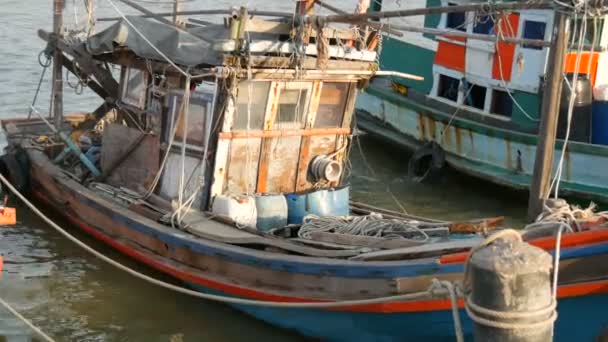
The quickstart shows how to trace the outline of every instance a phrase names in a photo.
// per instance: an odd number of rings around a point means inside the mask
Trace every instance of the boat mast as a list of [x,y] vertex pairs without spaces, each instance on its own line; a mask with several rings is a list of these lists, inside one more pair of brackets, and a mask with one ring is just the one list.
[[528,221],[533,222],[543,210],[543,206],[550,193],[552,170],[556,137],[562,80],[567,43],[569,34],[569,19],[566,14],[555,11],[552,41],[547,66],[547,74],[542,101],[541,114],[533,176],[530,188],[528,208]]
[[[50,112],[54,119],[54,126],[60,131],[62,126],[63,114],[63,89],[62,66],[62,61],[63,55],[60,49],[56,48],[53,55],[52,89],[51,98],[51,105]],[[64,0],[53,0],[53,8],[54,12],[53,23],[53,31],[58,40],[62,35],[63,21]]]

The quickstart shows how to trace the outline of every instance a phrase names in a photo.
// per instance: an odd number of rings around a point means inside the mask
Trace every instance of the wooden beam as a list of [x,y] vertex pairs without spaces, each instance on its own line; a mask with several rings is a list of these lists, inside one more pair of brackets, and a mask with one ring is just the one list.
[[[85,72],[75,64],[75,63],[62,53],[62,65],[69,71],[73,74],[78,77],[84,74]],[[87,78],[86,82],[86,86],[90,88],[94,92],[98,95],[104,100],[109,97],[107,92],[101,85],[91,78]]]
[[559,111],[560,99],[565,58],[566,48],[569,37],[569,18],[564,14],[556,10],[554,20],[552,41],[554,46],[550,49],[547,67],[547,76],[542,99],[541,116],[538,141],[532,181],[530,188],[528,208],[528,221],[533,222],[542,211],[544,203],[550,193],[552,171]]
[[88,53],[83,45],[72,46],[68,44],[62,39],[53,34],[47,32],[39,29],[38,34],[40,38],[55,45],[56,49],[60,50],[71,56],[84,73],[95,78],[100,85],[101,85],[111,98],[115,99],[119,99],[119,84],[114,78],[111,72],[97,64],[93,57]]
[[[393,29],[387,26],[394,26],[392,25],[383,25],[378,23],[369,22],[365,24],[376,30],[386,32],[395,36],[401,37],[404,36],[400,31]],[[348,13],[338,8],[328,4],[325,2],[320,0],[316,0],[316,4],[324,8],[325,8],[334,13],[342,15],[349,15]]]
[[[232,15],[234,11],[231,9],[213,9],[209,10],[204,10],[182,11],[176,13],[172,12],[165,12],[145,14],[140,16],[141,17],[149,18],[152,17],[170,17],[174,15],[184,16],[189,15]],[[249,15],[256,16],[264,16],[275,17],[292,18],[294,14],[289,12],[268,11],[254,10],[248,11]],[[101,18],[96,21],[114,21],[121,20],[123,17],[109,17],[107,18]]]
[[[55,49],[53,53],[52,89],[51,94],[51,105],[50,112],[54,119],[54,124],[59,130],[62,126],[63,118],[63,82],[62,63],[63,55],[60,50]],[[54,0],[53,5],[54,14],[53,21],[53,28],[54,34],[60,37],[63,26],[63,12],[65,5],[64,0]]]

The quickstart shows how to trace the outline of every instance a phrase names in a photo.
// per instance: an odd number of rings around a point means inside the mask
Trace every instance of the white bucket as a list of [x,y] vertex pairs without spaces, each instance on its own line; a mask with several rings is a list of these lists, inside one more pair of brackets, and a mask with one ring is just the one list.
[[214,198],[212,208],[212,212],[215,214],[224,216],[230,218],[239,226],[254,228],[256,227],[257,213],[255,200],[253,196],[237,195],[219,195]]

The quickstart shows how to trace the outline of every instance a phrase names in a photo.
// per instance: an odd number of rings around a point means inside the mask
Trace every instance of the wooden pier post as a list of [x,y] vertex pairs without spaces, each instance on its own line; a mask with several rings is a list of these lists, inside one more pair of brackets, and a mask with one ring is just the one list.
[[[59,48],[55,48],[53,55],[53,63],[51,105],[50,112],[54,119],[54,126],[59,130],[61,130],[63,119],[63,83],[62,70],[63,66],[62,64],[63,54]],[[54,12],[53,23],[53,31],[58,40],[62,36],[63,22],[63,12],[65,4],[63,0],[53,0],[53,8]]]
[[552,47],[550,48],[547,66],[547,73],[542,100],[541,114],[533,176],[530,187],[528,209],[528,221],[533,222],[542,211],[544,201],[548,198],[550,190],[558,117],[566,48],[569,34],[569,20],[567,16],[559,11],[555,11],[552,39]]
[[551,342],[553,337],[553,326],[556,315],[551,283],[552,256],[542,249],[530,245],[520,240],[508,240],[500,237],[494,242],[476,251],[469,259],[467,267],[470,293],[465,300],[467,313],[474,323],[473,332],[474,341],[479,342],[501,341],[520,342]]

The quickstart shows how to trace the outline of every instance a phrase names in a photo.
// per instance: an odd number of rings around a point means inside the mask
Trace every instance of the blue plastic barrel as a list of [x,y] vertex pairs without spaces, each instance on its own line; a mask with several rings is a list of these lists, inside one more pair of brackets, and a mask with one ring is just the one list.
[[256,226],[259,231],[267,231],[274,228],[280,228],[287,225],[288,213],[288,209],[286,199],[283,195],[261,195],[255,197],[257,216],[257,222]]
[[604,145],[608,145],[608,101],[594,101],[592,109],[592,138],[591,142],[594,144]]
[[349,186],[339,189],[319,190],[314,192],[303,194],[290,194],[286,195],[288,210],[288,218],[287,220],[289,224],[298,224],[302,223],[303,217],[309,214],[321,216],[344,216],[349,215]]

